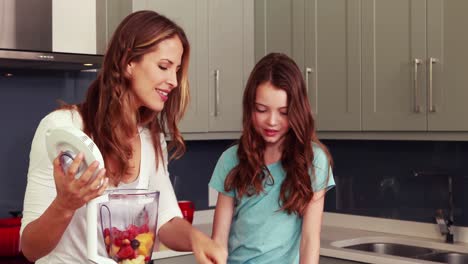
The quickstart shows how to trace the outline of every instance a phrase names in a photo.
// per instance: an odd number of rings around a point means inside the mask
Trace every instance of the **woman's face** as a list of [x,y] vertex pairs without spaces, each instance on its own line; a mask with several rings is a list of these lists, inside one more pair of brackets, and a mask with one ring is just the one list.
[[178,86],[177,73],[181,64],[183,49],[182,43],[178,37],[174,37],[160,42],[157,46],[156,50],[144,55],[140,61],[128,63],[128,70],[131,76],[131,88],[135,95],[137,100],[138,108],[143,106],[157,112],[162,111],[165,102],[168,98],[172,90]]
[[265,141],[267,146],[277,146],[282,143],[285,135],[289,129],[287,93],[285,91],[274,86],[270,82],[266,82],[257,86],[255,105],[253,117],[253,123],[256,131],[262,136]]

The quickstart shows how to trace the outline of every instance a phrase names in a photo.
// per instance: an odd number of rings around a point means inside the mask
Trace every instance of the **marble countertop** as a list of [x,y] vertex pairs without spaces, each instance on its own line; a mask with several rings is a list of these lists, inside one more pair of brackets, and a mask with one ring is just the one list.
[[421,237],[399,235],[395,234],[338,227],[334,226],[323,226],[321,234],[321,244],[320,255],[325,256],[361,262],[377,264],[406,264],[439,263],[417,259],[374,253],[352,249],[343,248],[343,247],[365,243],[394,243],[429,248],[442,251],[450,251],[455,252],[468,253],[468,244],[464,243],[449,244],[433,239]]
[[[152,257],[153,261],[155,259],[159,259],[172,257],[181,256],[185,255],[192,254],[192,252],[180,252],[171,250],[163,246],[160,246],[159,250],[154,252],[153,251]],[[209,236],[211,236],[211,230],[212,224],[210,223],[194,223],[194,225],[193,226]]]
[[[429,261],[368,252],[345,248],[343,247],[365,243],[393,243],[424,247],[442,251],[446,251],[468,253],[468,243],[464,242],[457,242],[454,244],[448,244],[443,242],[443,238],[431,224],[391,220],[335,214],[325,214],[321,234],[321,245],[320,254],[324,256],[367,263],[380,264],[422,264],[439,263]],[[211,233],[213,210],[205,210],[207,211],[196,212],[195,217],[194,226],[209,236]],[[178,252],[163,248],[161,251],[153,253],[152,259],[158,259],[191,254],[191,252]],[[460,237],[464,238],[464,233],[460,233]]]

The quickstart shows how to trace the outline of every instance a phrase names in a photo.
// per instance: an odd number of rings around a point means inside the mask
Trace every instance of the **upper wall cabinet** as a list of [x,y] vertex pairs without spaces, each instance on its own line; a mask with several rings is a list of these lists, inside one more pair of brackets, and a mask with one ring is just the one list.
[[[301,49],[292,47],[295,43],[296,34],[303,34],[303,25],[298,24],[292,19],[299,15],[303,16],[303,10],[295,10],[299,5],[293,5],[293,1],[283,0],[255,0],[255,61],[259,61],[265,54],[272,52],[281,52],[288,55],[288,56],[295,57],[293,53]],[[297,27],[302,25],[302,29]]]
[[467,48],[468,36],[453,29],[468,27],[468,18],[462,10],[468,10],[468,1],[414,0],[380,1],[362,0],[362,21],[363,80],[362,84],[363,96],[363,130],[406,131],[468,131],[468,122],[463,122],[468,113],[468,106],[465,101],[468,96],[468,75],[463,72],[468,56]]
[[468,98],[468,76],[467,72],[468,52],[468,34],[464,31],[468,26],[468,16],[465,14],[468,9],[468,1],[459,0],[457,1],[427,0],[427,5],[427,49],[426,64],[429,68],[426,78],[430,82],[426,85],[429,94],[428,99],[428,129],[432,131],[468,131],[468,105],[465,100]]
[[97,41],[98,37],[97,14],[98,9],[96,0],[73,1],[66,1],[52,0],[52,51],[57,52],[92,54],[102,54],[102,50],[98,50],[99,45]]
[[144,1],[134,1],[134,10],[150,9],[158,12],[172,19],[183,28],[190,42],[191,50],[189,76],[191,96],[191,101],[186,114],[180,125],[181,131],[185,133],[212,132],[237,132],[241,131],[242,105],[242,96],[246,81],[253,66],[253,2],[246,0],[199,0],[195,1],[173,0],[166,0]]
[[361,72],[360,23],[360,6],[358,0],[306,0],[303,8],[305,25],[304,32],[304,61],[303,69],[310,102],[317,122],[317,131],[356,131],[361,130],[361,84],[360,76]]
[[316,116],[318,131],[468,131],[468,122],[461,122],[468,113],[468,105],[463,100],[468,97],[468,76],[465,72],[464,62],[468,61],[468,36],[454,29],[468,27],[468,16],[464,15],[463,10],[468,10],[468,1],[416,0],[294,0],[284,1],[257,0],[255,4],[256,12],[255,25],[256,31],[256,60],[271,51],[284,52],[294,58],[301,68],[308,87],[310,101]]
[[[128,15],[132,12],[133,8],[132,1],[124,0],[94,0],[68,1],[52,0],[52,20],[53,52],[65,52],[102,55],[106,52],[107,45],[118,24]],[[44,0],[33,0],[36,2]]]
[[209,131],[226,132],[241,131],[242,123],[242,98],[245,85],[254,63],[254,47],[253,38],[254,34],[253,25],[253,2],[249,0],[209,0],[209,17],[208,21],[209,35],[208,51],[209,65],[209,104],[210,108]]
[[153,10],[166,16],[171,19],[183,28],[190,43],[191,49],[189,68],[189,77],[191,100],[186,112],[186,114],[180,126],[181,131],[188,132],[204,132],[208,131],[208,59],[207,61],[208,52],[207,48],[208,44],[208,20],[207,16],[208,12],[208,0],[191,1],[177,0],[158,0],[156,1],[134,1],[134,11],[146,9]]
[[104,54],[108,44],[113,34],[117,27],[124,18],[131,13],[132,13],[133,7],[132,1],[124,0],[96,0],[96,6],[97,22],[96,20],[98,35],[97,34],[98,52]]
[[426,32],[425,28],[426,14],[426,0],[364,1],[362,3],[362,22],[363,80],[362,84],[363,96],[363,130],[426,130],[427,126],[426,109],[426,64]]
[[361,130],[361,122],[360,51],[360,0],[292,0],[288,1],[278,0],[258,0],[255,2],[256,54],[257,60],[267,53],[272,52],[281,52],[285,53],[294,59],[303,72],[318,131],[352,131]]

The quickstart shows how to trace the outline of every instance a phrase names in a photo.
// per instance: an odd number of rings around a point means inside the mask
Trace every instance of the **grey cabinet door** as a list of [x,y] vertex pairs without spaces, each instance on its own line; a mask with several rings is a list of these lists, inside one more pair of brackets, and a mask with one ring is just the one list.
[[295,24],[297,21],[297,16],[304,17],[304,11],[294,9],[298,5],[293,4],[293,0],[255,0],[255,61],[259,61],[262,57],[271,52],[281,52],[293,58],[293,44],[298,41],[293,41],[296,37],[294,33],[301,27],[304,28],[303,21],[299,21],[299,24]]
[[[362,0],[362,112],[363,130],[372,131],[425,131],[427,127],[427,118],[425,104],[426,93],[424,73],[425,69],[424,63],[418,65],[418,75],[414,75],[414,59],[424,60],[426,55],[426,0]],[[418,112],[415,107],[419,106]],[[412,78],[416,77],[417,82]]]
[[303,72],[309,93],[309,98],[316,121],[318,130],[339,131],[352,131],[361,130],[360,53],[360,15],[359,8],[360,0],[296,0],[292,1],[278,0],[255,0],[255,49],[256,61],[269,52],[282,52],[293,58]]
[[305,60],[303,68],[310,101],[317,124],[317,131],[361,131],[361,71],[360,0],[310,0],[304,2],[304,7],[298,9],[303,10],[305,23],[304,40],[304,53]]
[[[468,105],[466,101],[468,97],[468,77],[466,64],[468,61],[468,35],[465,31],[468,26],[468,16],[465,14],[468,9],[468,1],[450,1],[428,0],[428,17],[427,21],[428,39],[428,54],[426,62],[428,66],[432,57],[435,61],[432,65],[432,82],[427,85],[428,93],[432,88],[432,96],[428,98],[428,104],[432,105],[432,111],[428,111],[428,129],[432,131],[468,131]],[[427,74],[431,75],[430,67]]]
[[204,132],[208,131],[208,58],[208,26],[207,22],[208,0],[187,1],[181,0],[156,0],[152,1],[134,1],[134,11],[146,9],[153,10],[169,18],[174,21],[184,29],[191,46],[189,70],[189,78],[191,99],[185,115],[181,122],[179,127],[182,132]]
[[176,257],[167,258],[154,260],[153,263],[156,264],[197,264],[197,262],[193,254],[189,254],[191,255],[188,255]]
[[97,1],[97,19],[98,33],[97,37],[98,47],[100,54],[104,54],[108,44],[113,34],[117,27],[124,18],[132,12],[132,2],[124,0],[115,0],[113,1]]
[[242,0],[238,1],[228,0],[209,0],[208,17],[209,39],[208,43],[209,53],[209,71],[208,75],[209,99],[209,110],[210,114],[209,123],[209,131],[220,132],[240,131],[242,126],[242,98],[245,84],[249,74],[252,69],[254,60],[253,35],[253,23],[254,3],[250,0]]

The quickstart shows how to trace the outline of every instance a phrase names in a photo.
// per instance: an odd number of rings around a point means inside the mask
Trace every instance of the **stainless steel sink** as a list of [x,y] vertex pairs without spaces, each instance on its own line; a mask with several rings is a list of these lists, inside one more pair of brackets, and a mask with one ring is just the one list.
[[433,249],[414,246],[401,244],[389,243],[364,243],[366,244],[361,244],[344,247],[344,248],[364,251],[382,254],[386,254],[391,255],[405,257],[413,257],[429,254],[434,252]]
[[442,263],[453,264],[468,264],[468,253],[462,253],[445,251],[429,248],[415,246],[402,244],[392,243],[365,243],[361,244],[354,245],[342,247],[342,248],[364,251],[373,253],[384,254],[402,257],[425,260],[430,261]]
[[468,254],[452,252],[438,252],[440,253],[431,254],[418,257],[419,259],[437,262],[439,262],[451,264],[464,264],[468,263]]

